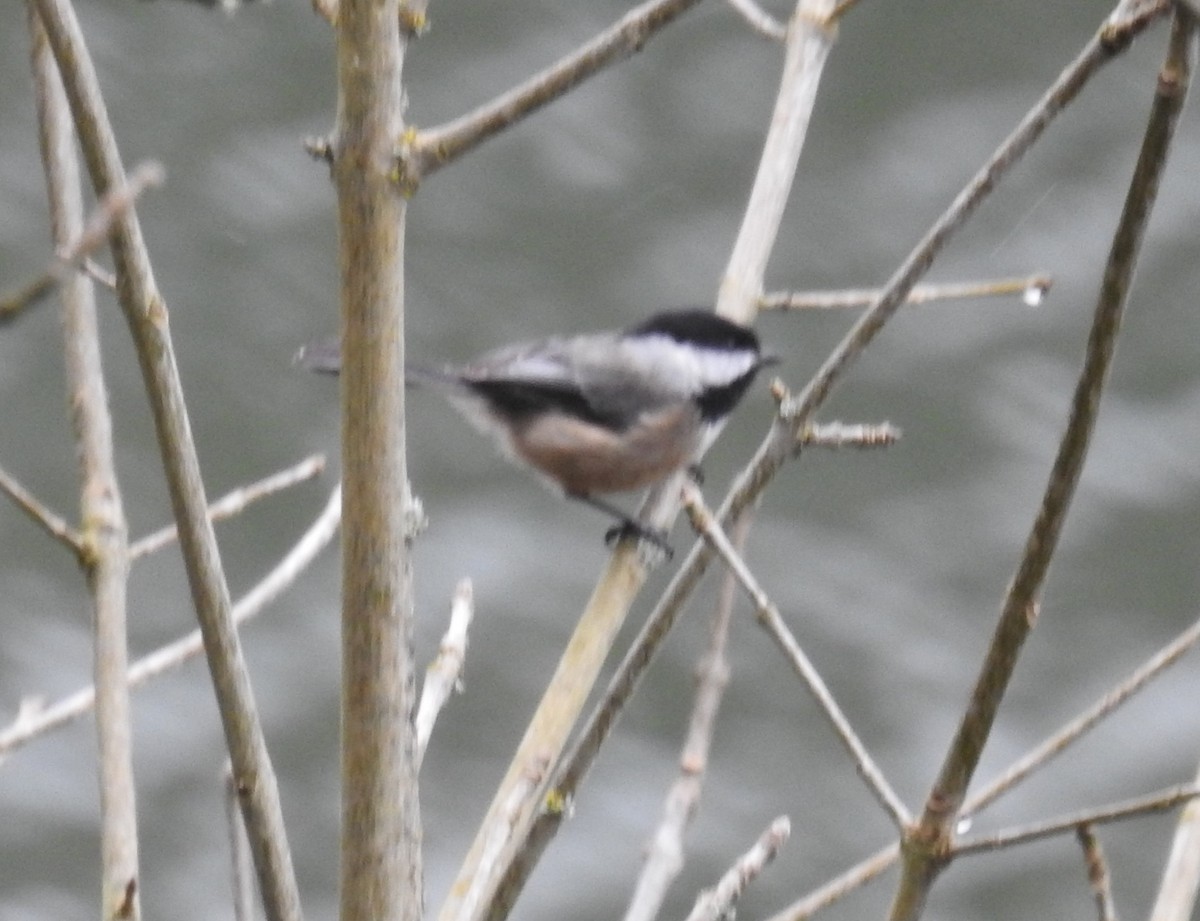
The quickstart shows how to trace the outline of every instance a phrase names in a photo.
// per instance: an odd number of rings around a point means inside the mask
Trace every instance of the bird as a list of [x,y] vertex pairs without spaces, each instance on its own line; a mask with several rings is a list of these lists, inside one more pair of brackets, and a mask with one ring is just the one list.
[[[556,492],[599,509],[619,522],[605,537],[609,541],[631,534],[671,552],[664,535],[629,516],[603,496],[645,488],[680,470],[694,469],[761,370],[779,359],[762,351],[755,331],[703,309],[680,309],[657,313],[630,328],[516,343],[489,351],[464,364],[435,367],[410,364],[405,369],[406,383],[438,391],[478,430],[492,437],[505,457],[529,469]],[[337,374],[342,366],[338,342],[308,345],[297,352],[296,363],[313,371]]]

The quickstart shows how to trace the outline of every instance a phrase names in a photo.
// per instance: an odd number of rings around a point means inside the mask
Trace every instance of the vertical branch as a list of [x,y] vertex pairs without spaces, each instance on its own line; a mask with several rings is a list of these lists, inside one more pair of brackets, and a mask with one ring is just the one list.
[[[260,724],[247,671],[233,619],[230,600],[206,500],[169,329],[167,307],[156,284],[138,218],[131,209],[115,218],[110,233],[117,276],[117,295],[135,346],[152,412],[194,606],[197,615],[268,918],[272,921],[300,918],[299,896],[285,834],[276,780]],[[33,0],[59,69],[94,189],[101,196],[126,185],[125,173],[90,55],[70,0]]]
[[[71,272],[61,283],[68,397],[81,475],[81,558],[86,572],[93,611],[95,687],[101,810],[101,918],[140,919],[138,852],[135,793],[131,748],[131,715],[127,682],[126,595],[129,564],[127,527],[114,464],[111,422],[101,364],[93,283],[81,272]],[[82,195],[75,139],[65,92],[37,14],[29,9],[41,152],[47,182],[52,231],[56,249],[62,251],[82,234],[84,228]]]
[[920,818],[903,844],[904,871],[890,914],[896,920],[918,918],[932,882],[949,857],[953,827],[1024,642],[1037,620],[1038,601],[1089,447],[1140,249],[1190,77],[1191,16],[1177,12],[1144,139],[1106,264],[1083,363],[1067,423],[1037,516],[1005,599],[993,639],[969,703]]
[[[341,381],[344,499],[341,734],[342,767],[341,917],[343,921],[416,920],[422,915],[421,827],[417,795],[417,760],[413,719],[416,699],[412,641],[411,563],[409,549],[403,370],[403,253],[406,204],[391,173],[395,147],[403,131],[402,71],[405,47],[399,0],[341,0],[337,31],[338,113],[333,152],[333,176],[338,198],[343,362]],[[404,11],[405,17],[424,14],[410,5]]]
[[788,25],[784,66],[770,125],[741,226],[718,291],[717,312],[743,323],[753,320],[762,291],[766,267],[788,199],[813,108],[821,75],[836,34],[836,21],[831,18],[835,5],[833,0],[801,0]]

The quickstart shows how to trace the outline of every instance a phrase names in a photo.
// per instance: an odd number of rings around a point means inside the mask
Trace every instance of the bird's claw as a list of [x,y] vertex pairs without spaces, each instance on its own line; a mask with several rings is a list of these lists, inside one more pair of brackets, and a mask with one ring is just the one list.
[[642,540],[652,544],[663,551],[668,561],[673,558],[674,551],[667,540],[666,533],[643,525],[633,520],[625,520],[607,529],[605,533],[605,540],[606,546],[612,547],[618,542],[627,538]]

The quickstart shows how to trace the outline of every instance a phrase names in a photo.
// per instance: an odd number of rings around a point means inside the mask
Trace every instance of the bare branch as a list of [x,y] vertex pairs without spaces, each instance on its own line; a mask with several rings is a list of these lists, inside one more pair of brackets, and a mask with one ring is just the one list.
[[959,813],[960,822],[978,813],[1038,768],[1065,750],[1102,719],[1113,712],[1200,641],[1200,618],[1192,625],[1105,694],[1094,704],[1045,741],[1017,761],[983,789],[968,799]]
[[790,836],[790,821],[785,815],[774,820],[752,849],[742,856],[738,861],[722,878],[714,889],[701,894],[686,921],[719,921],[733,916],[734,907],[749,884],[754,881],[774,858]]
[[[334,489],[322,512],[288,554],[250,591],[233,608],[233,617],[239,625],[258,614],[282,593],[329,543],[337,532],[341,511],[341,486]],[[0,757],[4,757],[34,739],[66,724],[89,712],[95,704],[94,687],[86,687],[48,707],[24,707],[14,722],[0,733]],[[136,688],[202,653],[204,648],[201,632],[197,629],[134,662],[126,673],[129,688]]]
[[463,579],[456,588],[451,605],[450,624],[441,641],[437,657],[428,668],[415,721],[417,742],[417,764],[421,764],[438,715],[451,694],[459,688],[466,651],[469,627],[474,615],[473,587],[470,579]]
[[[288,921],[301,917],[299,895],[285,833],[277,785],[233,620],[228,591],[212,526],[207,519],[204,489],[169,329],[167,305],[157,287],[136,213],[128,210],[115,218],[111,230],[118,283],[118,298],[135,345],[154,420],[195,609],[205,641],[207,660],[237,781],[269,921]],[[88,48],[70,0],[34,0],[62,76],[94,188],[100,197],[128,184]]]
[[[1108,715],[1165,670],[1200,640],[1200,619],[1105,695],[1094,705],[1015,763],[976,795],[968,799],[960,813],[960,821],[979,812],[1003,793],[1012,788],[1035,769],[1063,751],[1102,718]],[[767,921],[795,921],[809,917],[890,868],[899,858],[899,846],[893,843],[772,917]],[[1191,836],[1191,857],[1179,856],[1184,864],[1190,859],[1200,871],[1200,836],[1193,831],[1200,817],[1200,810],[1194,800],[1184,808],[1181,818],[1181,838],[1189,838],[1182,826],[1191,819],[1193,830]],[[1153,921],[1187,921],[1191,912],[1191,896],[1184,899],[1185,908],[1179,913],[1158,917],[1152,915]],[[1174,876],[1168,869],[1163,878]],[[1195,782],[1200,785],[1200,774]]]
[[1039,596],[1088,450],[1140,248],[1187,85],[1186,63],[1182,65],[1177,22],[1141,151],[1110,252],[1069,417],[1036,519],[1025,546],[1023,556],[1004,600],[999,621],[971,698],[916,827],[906,841],[905,868],[893,907],[893,921],[917,918],[930,885],[947,859],[955,821],[1024,642],[1037,620]]
[[806,921],[818,912],[840,900],[853,891],[881,875],[899,861],[900,851],[898,842],[883,848],[811,893],[793,903],[782,911],[770,917],[767,921]]
[[90,259],[85,259],[82,264],[81,268],[84,274],[90,278],[97,284],[115,293],[116,289],[116,279],[114,275]]
[[[1054,282],[1049,275],[1037,274],[1030,276],[971,282],[914,285],[903,301],[908,305],[925,305],[945,300],[1019,296],[1030,306],[1039,306]],[[765,294],[758,301],[761,310],[816,310],[861,309],[870,306],[882,296],[884,289],[845,289],[834,291],[784,291]]]
[[[1159,890],[1154,906],[1149,917],[1150,921],[1188,921],[1192,918],[1200,885],[1200,800],[1191,800],[1183,809],[1173,838],[1171,850],[1163,872]],[[1200,787],[1200,773],[1196,774],[1193,783]]]
[[71,549],[77,558],[84,559],[84,548],[82,536],[75,530],[60,516],[43,504],[6,471],[0,468],[0,492],[4,493],[32,520],[51,536]]
[[840,21],[860,0],[839,0],[835,9],[830,15],[830,19],[835,22]]
[[738,15],[756,32],[768,39],[781,42],[786,39],[787,29],[785,25],[774,18],[754,0],[728,0],[729,4]]
[[238,794],[231,766],[227,760],[223,773],[227,829],[229,837],[233,904],[234,921],[254,921],[253,866],[247,838],[239,807]]
[[410,524],[412,505],[408,488],[404,374],[405,336],[404,260],[407,207],[395,180],[394,145],[404,133],[404,65],[410,37],[401,18],[424,14],[424,0],[368,0],[339,0],[336,31],[337,113],[332,176],[337,200],[341,349],[341,447],[345,511],[342,547],[341,674],[341,812],[339,914],[341,921],[418,921],[423,915],[423,860],[416,729],[413,720],[417,706]]
[[[126,619],[129,562],[127,525],[115,468],[111,419],[101,361],[95,300],[91,281],[69,269],[66,260],[57,267],[62,296],[66,386],[79,463],[82,555],[92,608],[93,650],[101,816],[101,917],[137,921],[141,918],[136,800],[132,760],[132,720],[125,676],[128,666]],[[37,13],[28,7],[39,130],[55,246],[60,252],[72,239],[78,248],[104,238],[113,216],[103,214],[85,229],[76,139],[64,90]],[[117,211],[129,207],[137,191],[128,189],[127,202],[106,203]]]
[[79,268],[89,254],[106,243],[110,229],[117,219],[132,208],[137,199],[147,188],[161,186],[165,177],[165,171],[161,165],[151,160],[137,165],[130,175],[128,182],[105,195],[85,225],[78,227],[70,240],[59,243],[56,247],[59,254],[41,276],[28,283],[16,292],[0,297],[0,325],[12,321],[25,309],[33,305],[46,296]]
[[[238,487],[208,506],[207,515],[211,523],[237,516],[251,504],[290,487],[318,476],[325,469],[326,461],[324,455],[318,454],[309,457],[292,466],[246,486]],[[134,561],[158,550],[177,539],[178,531],[176,525],[169,525],[136,541],[130,546],[130,560]]]
[[788,29],[783,68],[769,127],[737,237],[719,285],[716,312],[738,322],[751,323],[755,318],[767,262],[787,203],[812,112],[823,67],[832,47],[836,29],[828,17],[834,7],[833,0],[801,0],[796,6]]
[[902,436],[901,430],[890,423],[866,424],[857,424],[849,425],[835,422],[808,426],[799,434],[797,448],[801,449],[809,446],[831,449],[853,448],[862,449],[889,447],[895,444]]
[[853,759],[858,772],[899,830],[903,831],[911,820],[908,811],[869,754],[813,665],[787,627],[774,604],[762,589],[703,501],[698,489],[689,483],[684,492],[684,506],[695,529],[710,544],[737,579],[755,606],[759,622],[783,652],[818,702],[837,735]]
[[953,844],[953,857],[967,855],[1004,848],[1074,831],[1081,826],[1105,823],[1172,810],[1200,796],[1200,784],[1183,784],[1152,794],[1096,809],[1086,810],[1070,815],[1037,822],[988,835],[961,839]]
[[[659,824],[654,833],[624,921],[650,921],[657,917],[669,887],[683,867],[684,833],[698,807],[720,704],[729,681],[730,668],[726,651],[736,586],[733,574],[727,571],[721,585],[710,620],[708,645],[696,669],[697,682],[687,734],[680,760],[680,774],[668,792]],[[739,548],[744,545],[751,523],[751,516],[744,516],[738,523],[735,539]]]
[[491,101],[445,125],[413,133],[404,137],[397,167],[402,187],[409,191],[415,190],[421,180],[521,119],[560,97],[572,88],[606,67],[638,52],[651,37],[695,4],[699,0],[651,0],[631,11],[610,27],[555,64]]
[[1111,878],[1105,856],[1098,837],[1091,825],[1081,825],[1076,830],[1076,835],[1083,850],[1090,888],[1096,903],[1098,921],[1117,921],[1117,912],[1111,889]]

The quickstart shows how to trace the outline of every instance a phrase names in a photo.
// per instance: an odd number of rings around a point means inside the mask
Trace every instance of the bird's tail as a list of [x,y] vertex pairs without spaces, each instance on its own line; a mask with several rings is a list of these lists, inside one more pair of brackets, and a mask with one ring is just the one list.
[[[294,356],[293,363],[313,372],[338,375],[341,368],[340,344],[335,340],[309,344],[300,348]],[[461,381],[453,372],[447,369],[419,365],[405,364],[405,380],[408,385],[460,385]]]
[[338,374],[341,366],[340,345],[335,339],[323,342],[313,343],[301,347],[295,354],[293,358],[293,364],[318,373]]

